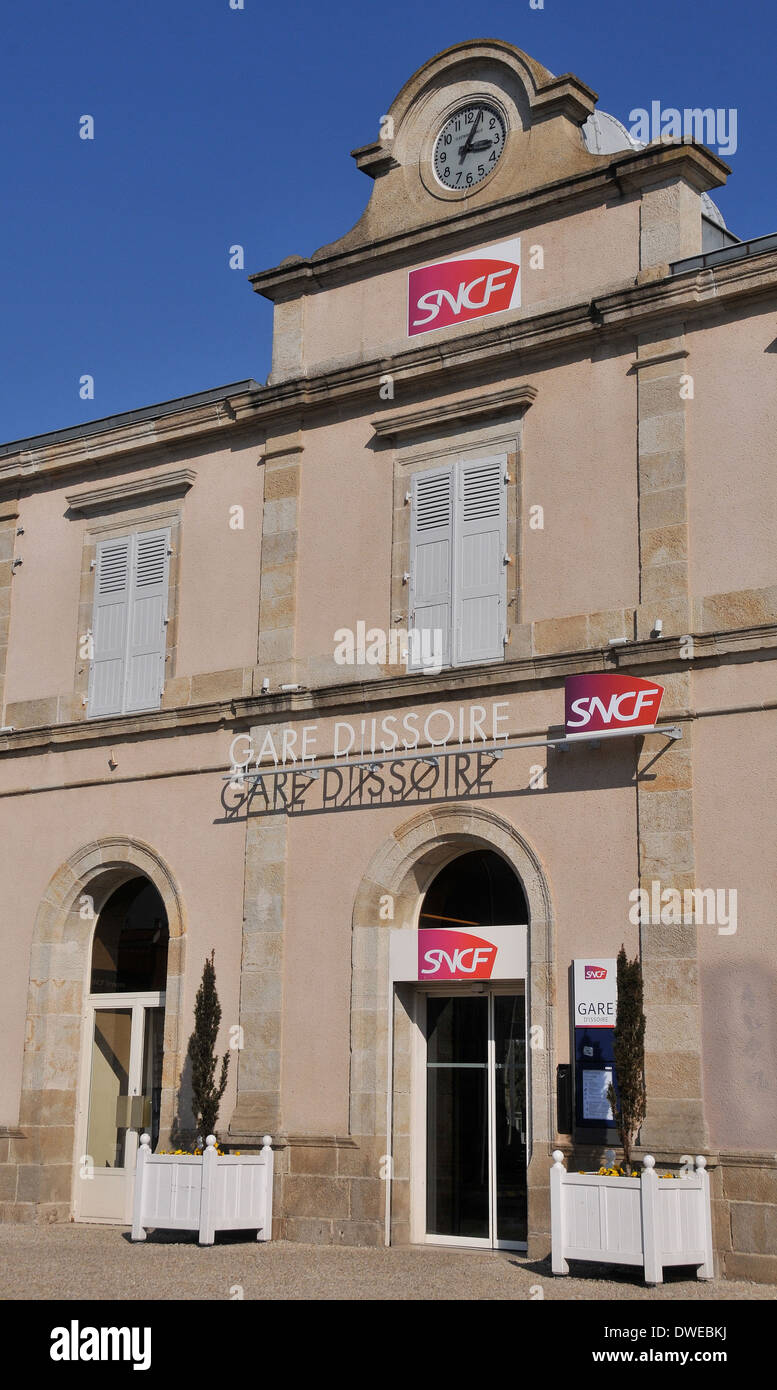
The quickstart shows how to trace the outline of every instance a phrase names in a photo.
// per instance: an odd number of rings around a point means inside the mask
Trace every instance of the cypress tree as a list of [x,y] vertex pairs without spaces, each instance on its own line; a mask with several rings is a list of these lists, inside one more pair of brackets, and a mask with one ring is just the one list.
[[624,1164],[628,1172],[631,1160],[631,1149],[646,1114],[646,1094],[644,1076],[644,1041],[646,1021],[643,1009],[643,979],[639,956],[629,962],[623,944],[617,958],[617,1005],[613,1044],[617,1095],[612,1084],[608,1087],[608,1099],[616,1120],[624,1156]]
[[216,989],[214,961],[214,950],[205,960],[202,979],[195,1001],[195,1026],[189,1042],[188,1052],[192,1065],[192,1106],[198,1131],[204,1141],[209,1134],[214,1133],[220,1104],[227,1082],[229,1051],[223,1057],[219,1085],[214,1084],[217,1062],[215,1046],[222,1013]]

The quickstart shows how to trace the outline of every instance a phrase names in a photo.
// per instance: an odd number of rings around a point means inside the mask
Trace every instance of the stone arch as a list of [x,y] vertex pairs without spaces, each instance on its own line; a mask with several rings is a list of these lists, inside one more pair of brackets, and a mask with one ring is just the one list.
[[169,935],[166,999],[161,1134],[170,1131],[183,1059],[181,1006],[186,930],[186,914],[180,889],[169,867],[151,846],[130,836],[101,837],[76,851],[61,865],[48,884],[37,913],[32,941],[20,1112],[21,1138],[16,1141],[26,1180],[17,1187],[18,1201],[34,1204],[51,1221],[69,1218],[76,1135],[76,1114],[85,996],[88,989],[92,939],[99,911],[113,891],[130,878],[143,875],[157,888],[167,912]]
[[[423,811],[398,827],[373,856],[357,892],[353,916],[351,1024],[350,1130],[353,1136],[383,1138],[386,1134],[388,1072],[389,928],[416,929],[423,895],[440,869],[460,853],[479,848],[494,850],[506,860],[522,884],[529,910],[529,942],[528,1023],[533,1032],[530,1058],[532,1158],[530,1164],[530,1231],[550,1231],[544,1212],[549,1166],[546,1160],[555,1137],[555,1036],[553,1012],[556,974],[554,913],[548,877],[535,850],[510,822],[486,807],[446,806]],[[403,1214],[409,1207],[409,1137],[395,1123],[394,1164],[395,1218],[392,1226],[396,1239],[404,1240],[408,1229]],[[402,1098],[409,1088],[409,1029],[396,1014],[392,1095],[395,1114],[408,1108]],[[390,898],[394,918],[381,918],[381,904]]]

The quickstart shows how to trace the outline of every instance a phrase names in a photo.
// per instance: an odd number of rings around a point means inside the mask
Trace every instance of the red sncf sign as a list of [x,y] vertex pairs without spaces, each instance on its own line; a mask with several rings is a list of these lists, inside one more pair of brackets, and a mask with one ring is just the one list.
[[648,680],[621,674],[599,673],[569,677],[565,680],[565,719],[566,737],[573,738],[595,733],[604,734],[618,730],[652,728],[657,720],[664,688]]
[[418,933],[418,978],[440,980],[469,979],[490,979],[497,953],[497,947],[491,943],[470,933],[447,929],[421,929]]
[[408,272],[408,335],[412,336],[517,307],[520,303],[520,239],[514,239],[466,255],[442,261]]

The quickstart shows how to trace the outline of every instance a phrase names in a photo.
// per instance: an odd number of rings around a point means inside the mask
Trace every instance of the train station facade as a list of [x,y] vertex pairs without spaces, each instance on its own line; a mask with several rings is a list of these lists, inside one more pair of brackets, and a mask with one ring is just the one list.
[[365,214],[341,240],[250,278],[275,307],[271,375],[0,448],[0,873],[4,945],[0,1089],[0,1218],[128,1222],[138,1133],[148,1127],[157,1146],[192,1136],[189,1036],[203,962],[213,949],[230,1070],[218,1127],[222,1143],[245,1150],[271,1133],[276,1154],[275,1236],[312,1243],[437,1243],[550,1251],[549,1172],[554,1147],[587,1169],[618,1145],[607,1103],[614,957],[641,954],[645,985],[647,1114],[638,1146],[671,1172],[703,1153],[713,1178],[715,1259],[728,1277],[777,1282],[777,948],[774,936],[777,599],[774,364],[777,251],[770,236],[746,244],[727,231],[711,197],[730,172],[717,155],[693,141],[638,145],[577,77],[554,75],[507,42],[457,44],[414,73],[354,159],[374,183]]

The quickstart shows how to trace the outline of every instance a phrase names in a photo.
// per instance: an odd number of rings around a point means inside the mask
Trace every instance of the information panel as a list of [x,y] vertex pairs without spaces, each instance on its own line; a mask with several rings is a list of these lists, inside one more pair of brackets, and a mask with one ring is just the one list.
[[585,957],[574,961],[575,1114],[577,1128],[614,1128],[614,1117],[607,1095],[609,1085],[614,1082],[613,1032],[616,1020],[617,992],[615,959]]

